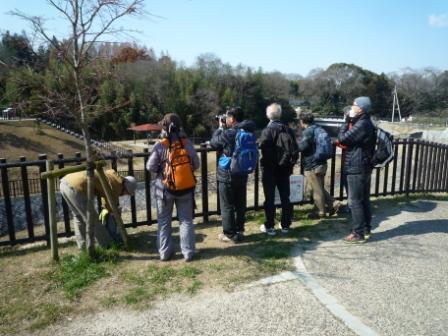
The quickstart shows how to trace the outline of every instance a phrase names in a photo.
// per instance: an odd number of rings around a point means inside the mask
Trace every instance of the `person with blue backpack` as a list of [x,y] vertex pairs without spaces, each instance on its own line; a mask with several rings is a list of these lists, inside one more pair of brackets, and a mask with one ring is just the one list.
[[326,217],[328,212],[331,215],[338,213],[340,206],[340,202],[335,202],[334,198],[325,189],[325,177],[327,169],[327,160],[333,157],[334,153],[333,146],[331,139],[327,132],[322,128],[314,123],[314,117],[312,113],[308,111],[303,111],[299,117],[301,125],[303,130],[301,139],[299,143],[299,151],[302,152],[302,160],[304,166],[305,176],[308,186],[312,193],[316,211],[311,212],[308,216],[311,219],[316,219]]
[[248,175],[255,170],[258,159],[258,149],[255,136],[253,133],[256,127],[255,122],[248,120],[244,120],[244,113],[240,107],[234,107],[228,109],[225,116],[225,120],[219,119],[219,127],[213,134],[210,144],[216,150],[221,153],[218,164],[217,171],[217,178],[222,221],[223,233],[218,236],[218,239],[224,242],[238,242],[244,237],[245,225],[246,200]]

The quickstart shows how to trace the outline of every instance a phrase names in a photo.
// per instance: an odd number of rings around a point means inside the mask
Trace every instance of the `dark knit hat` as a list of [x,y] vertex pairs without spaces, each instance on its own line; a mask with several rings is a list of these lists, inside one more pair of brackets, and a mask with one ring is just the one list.
[[369,111],[371,108],[371,102],[370,98],[366,96],[361,96],[363,97],[359,97],[354,100],[354,104],[361,108],[362,109],[364,113],[369,113]]

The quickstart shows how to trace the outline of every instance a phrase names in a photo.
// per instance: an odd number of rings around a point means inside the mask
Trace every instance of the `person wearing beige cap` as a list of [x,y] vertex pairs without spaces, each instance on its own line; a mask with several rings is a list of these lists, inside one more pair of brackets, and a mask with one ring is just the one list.
[[[77,245],[81,249],[85,248],[86,234],[87,212],[87,177],[84,171],[69,174],[62,178],[60,184],[60,192],[63,197],[72,211],[74,216],[74,226]],[[137,180],[132,176],[121,177],[115,170],[105,170],[105,175],[111,188],[112,203],[119,205],[119,196],[128,195],[134,195],[137,187]],[[99,223],[98,215],[94,214],[95,223],[94,226],[94,234],[96,239],[101,246],[107,246],[111,244],[113,240],[107,229]],[[109,210],[105,200],[106,196],[100,182],[96,170],[95,175],[94,195],[101,197],[102,207]]]

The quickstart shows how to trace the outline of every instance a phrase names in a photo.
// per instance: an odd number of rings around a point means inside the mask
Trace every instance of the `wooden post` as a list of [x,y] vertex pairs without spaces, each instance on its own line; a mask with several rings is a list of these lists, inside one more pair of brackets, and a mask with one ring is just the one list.
[[[59,260],[58,252],[57,231],[56,213],[55,190],[55,182],[54,177],[50,176],[47,178],[48,200],[49,215],[50,229],[50,237],[51,255],[54,262]],[[53,161],[47,159],[46,164],[46,168],[47,172],[53,171],[54,165]]]
[[125,249],[129,248],[128,247],[128,239],[126,231],[120,215],[118,211],[117,207],[112,200],[112,195],[111,197],[112,192],[101,165],[96,167],[98,173],[98,177],[104,192],[106,196],[106,202],[108,206],[112,211],[113,216],[122,236]]

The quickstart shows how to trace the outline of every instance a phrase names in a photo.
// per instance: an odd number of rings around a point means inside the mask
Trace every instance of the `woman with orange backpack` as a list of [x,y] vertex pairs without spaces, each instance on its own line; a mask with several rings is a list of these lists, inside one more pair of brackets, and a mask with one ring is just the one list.
[[195,251],[195,237],[193,220],[194,190],[196,182],[193,171],[198,169],[200,165],[198,156],[191,142],[181,130],[182,124],[180,117],[176,114],[171,113],[164,116],[161,122],[162,130],[161,136],[162,140],[156,143],[146,165],[146,169],[157,174],[155,182],[155,191],[157,210],[158,229],[157,236],[157,247],[162,261],[169,261],[174,255],[174,250],[171,227],[173,207],[175,203],[179,220],[180,243],[181,251],[186,262],[192,261]]

